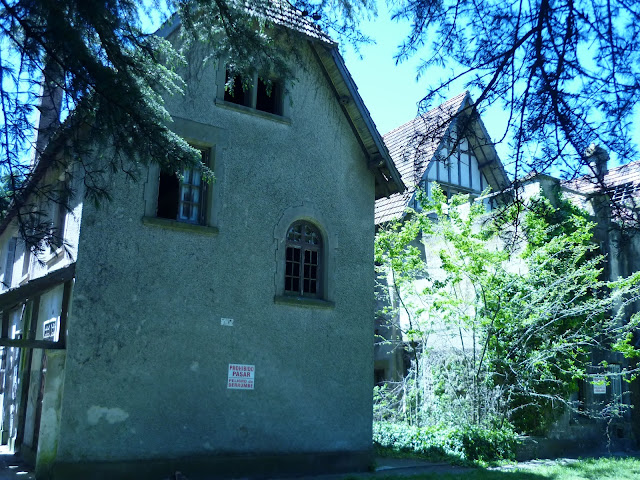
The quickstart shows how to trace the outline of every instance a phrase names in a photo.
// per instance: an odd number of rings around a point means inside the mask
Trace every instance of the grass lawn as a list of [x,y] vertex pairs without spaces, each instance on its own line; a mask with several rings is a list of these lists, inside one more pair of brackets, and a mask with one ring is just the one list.
[[526,464],[515,468],[508,467],[497,470],[489,470],[480,468],[459,474],[426,474],[412,477],[400,476],[391,476],[379,477],[388,480],[513,480],[640,480],[640,458],[601,458],[579,460],[569,464],[541,465]]

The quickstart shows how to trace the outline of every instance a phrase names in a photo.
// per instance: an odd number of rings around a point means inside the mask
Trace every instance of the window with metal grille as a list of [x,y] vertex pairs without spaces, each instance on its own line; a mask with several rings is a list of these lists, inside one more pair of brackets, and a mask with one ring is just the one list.
[[[180,177],[175,173],[161,171],[160,176],[158,193],[157,216],[182,222],[197,224],[206,224],[205,212],[206,200],[206,186],[202,179],[201,170],[184,168]],[[203,164],[208,164],[208,151],[201,151]]]
[[608,192],[610,197],[613,202],[622,202],[627,201],[640,194],[640,182],[635,183],[631,182],[626,183],[609,187]]
[[322,238],[318,229],[308,222],[296,222],[289,227],[286,240],[285,275],[285,293],[306,296],[317,297],[321,295],[321,270]]

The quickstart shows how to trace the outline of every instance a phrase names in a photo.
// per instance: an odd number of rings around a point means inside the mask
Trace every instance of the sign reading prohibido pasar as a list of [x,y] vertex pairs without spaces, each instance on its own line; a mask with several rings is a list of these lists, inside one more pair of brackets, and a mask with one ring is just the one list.
[[228,382],[227,389],[239,389],[254,390],[254,385],[255,365],[229,364],[228,373]]

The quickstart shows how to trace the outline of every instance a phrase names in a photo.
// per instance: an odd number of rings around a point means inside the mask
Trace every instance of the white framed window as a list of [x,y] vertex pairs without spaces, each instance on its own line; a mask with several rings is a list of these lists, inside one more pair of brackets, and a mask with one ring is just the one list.
[[[181,222],[203,225],[207,224],[206,217],[207,189],[200,170],[195,168],[184,168],[180,175],[173,172],[160,171],[156,216]],[[210,165],[210,150],[201,150],[202,160],[205,165]]]

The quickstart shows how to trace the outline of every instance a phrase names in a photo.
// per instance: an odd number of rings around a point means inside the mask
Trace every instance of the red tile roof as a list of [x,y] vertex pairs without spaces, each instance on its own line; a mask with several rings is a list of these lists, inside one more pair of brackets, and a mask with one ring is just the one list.
[[[307,14],[297,9],[287,0],[273,0],[257,3],[252,3],[242,0],[232,0],[229,5],[235,8],[243,9],[247,14],[259,18],[266,19],[276,25],[280,25],[302,34],[312,40],[317,40],[330,46],[336,46],[337,44],[328,34],[324,32],[318,24]],[[158,29],[155,34],[162,37],[167,37],[180,26],[181,21],[177,13],[173,13]]]
[[[613,201],[620,201],[632,196],[635,197],[640,196],[640,161],[635,161],[619,167],[608,170],[604,177],[604,184]],[[592,193],[596,191],[599,185],[592,176],[585,176],[577,179],[565,182],[562,186],[586,194]]]
[[[605,191],[609,198],[610,216],[620,224],[633,225],[637,228],[638,222],[638,209],[640,205],[640,161],[635,161],[622,166],[611,169],[606,173],[603,180]],[[569,190],[564,194],[575,198],[575,192],[584,195],[588,195],[597,191],[601,187],[591,174],[571,181],[564,182],[563,186]]]
[[375,213],[375,223],[377,224],[398,218],[402,215],[415,190],[415,186],[426,170],[438,150],[455,114],[459,112],[468,95],[466,91],[434,108],[386,134],[382,137],[407,189],[405,192],[395,194],[376,200]]
[[[275,24],[286,27],[303,34],[309,38],[321,41],[331,45],[336,45],[336,42],[327,34],[321,30],[320,26],[314,23],[312,19],[296,8],[286,0],[273,0],[264,4],[264,16]],[[254,10],[250,9],[249,4],[246,4],[250,14],[255,14],[262,16]]]

